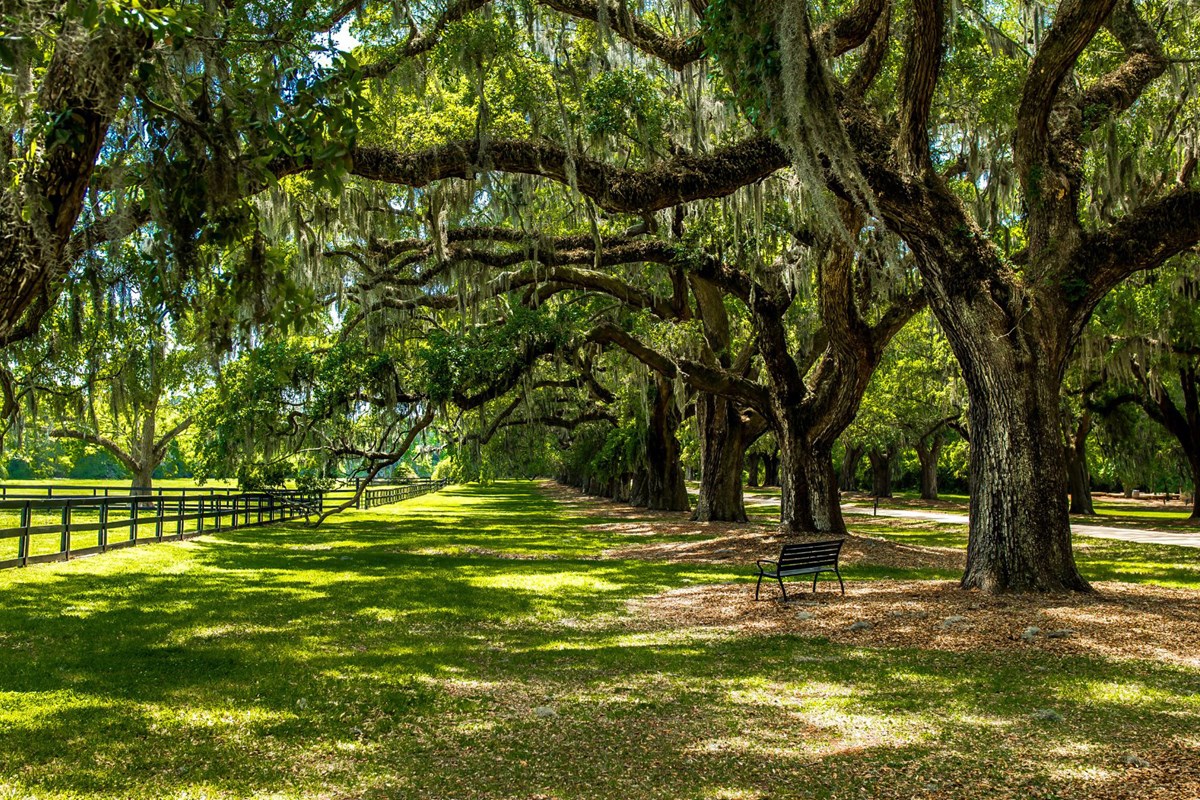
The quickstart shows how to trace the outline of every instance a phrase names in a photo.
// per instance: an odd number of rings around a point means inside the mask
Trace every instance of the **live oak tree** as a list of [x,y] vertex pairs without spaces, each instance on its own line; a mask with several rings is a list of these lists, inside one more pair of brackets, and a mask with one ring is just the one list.
[[[887,231],[903,241],[962,369],[969,393],[973,494],[967,585],[993,591],[1084,589],[1070,551],[1059,405],[1061,375],[1080,332],[1100,298],[1133,272],[1153,269],[1200,238],[1193,156],[1189,65],[1195,31],[1183,9],[1115,0],[1062,2],[1052,11],[1018,5],[965,6],[951,21],[939,0],[894,7],[888,0],[863,0],[856,4],[694,2],[637,13],[624,4],[546,1],[523,6],[468,0],[430,7],[398,5],[398,15],[382,14],[371,3],[351,12],[364,45],[353,60],[289,86],[275,74],[265,84],[280,100],[235,76],[255,60],[244,52],[232,71],[208,79],[222,101],[196,105],[222,123],[209,126],[194,108],[154,102],[175,112],[165,129],[191,132],[203,159],[175,152],[148,177],[199,173],[165,168],[200,162],[234,179],[171,237],[187,243],[228,201],[303,174],[325,190],[344,185],[334,169],[366,184],[424,195],[454,184],[477,205],[496,206],[500,222],[525,234],[564,212],[595,236],[606,220],[661,230],[665,209],[731,201],[745,227],[758,226],[750,187],[779,172],[802,199],[791,232],[811,231],[853,260],[863,231]],[[793,349],[759,341],[758,353],[776,401],[767,398],[785,464],[784,524],[799,531],[836,527],[825,441],[803,409]],[[848,378],[822,386],[859,386],[883,341],[833,337]],[[312,37],[293,39],[292,55],[312,66]],[[824,323],[842,326],[845,303],[822,306]],[[196,131],[223,127],[238,135],[206,142]],[[546,195],[550,182],[570,188],[565,202]],[[864,326],[884,332],[883,318],[868,314]],[[785,286],[793,271],[785,261],[776,273]],[[320,30],[314,11],[302,30]],[[294,225],[301,239],[310,220]],[[745,271],[737,258],[720,262]]]
[[5,375],[26,401],[6,409],[9,420],[44,429],[49,437],[79,442],[105,451],[131,474],[134,493],[151,488],[154,474],[193,423],[190,403],[209,381],[208,352],[197,340],[194,317],[172,317],[153,284],[153,261],[134,246],[112,247],[106,260],[90,259],[79,277],[69,277],[57,303],[42,320],[42,336],[10,345],[5,351]]
[[894,467],[891,461],[907,448],[916,451],[921,499],[934,500],[938,497],[938,461],[943,447],[955,435],[965,411],[965,392],[957,365],[947,343],[929,313],[915,316],[893,339],[872,379],[855,420],[843,438],[847,453],[870,454],[875,481],[871,492],[878,496],[890,496],[890,476]]
[[[1091,148],[1108,141],[1107,131],[1139,112],[1135,103],[1169,72],[1172,46],[1189,47],[1187,18],[1172,20],[1183,41],[1163,41],[1133,1],[1062,2],[1054,12],[1032,9],[1038,39],[1002,7],[975,13],[976,23],[948,22],[946,3],[918,0],[894,26],[889,3],[865,1],[832,27],[818,28],[809,3],[712,4],[712,48],[749,110],[761,116],[793,160],[835,192],[868,209],[905,240],[916,258],[930,303],[959,360],[970,395],[972,490],[971,536],[963,585],[992,591],[1088,589],[1072,558],[1058,407],[1063,370],[1079,335],[1099,300],[1130,274],[1154,268],[1200,239],[1200,191],[1193,182],[1191,153],[1177,150],[1167,158],[1152,159],[1134,194],[1118,185],[1099,187],[1086,169]],[[962,51],[990,51],[1008,61],[1007,69],[990,71],[1002,79],[1016,76],[1012,102],[982,126],[954,118],[954,82],[945,74]],[[1000,179],[997,169],[1012,174],[1011,202],[1000,204],[1016,225],[988,217],[953,185],[961,149],[972,188]],[[893,92],[870,94],[880,61],[893,51],[902,61]],[[827,59],[863,47],[856,72],[834,70]],[[1088,214],[1087,194],[1113,194],[1103,216]],[[986,173],[971,168],[980,150],[989,154]],[[1002,227],[1019,236],[1013,247],[997,236]],[[1164,118],[1164,127],[1191,124]],[[1011,151],[991,144],[1012,141]]]
[[[1089,331],[1089,342],[1096,352],[1090,353],[1093,372],[1100,376],[1087,413],[1094,411],[1111,419],[1124,404],[1136,408],[1173,439],[1189,470],[1194,498],[1200,482],[1200,318],[1197,314],[1195,300],[1200,287],[1194,268],[1194,256],[1188,256],[1169,269],[1143,280],[1127,283],[1107,298],[1099,313],[1100,324]],[[1200,506],[1193,500],[1192,519],[1200,518]]]

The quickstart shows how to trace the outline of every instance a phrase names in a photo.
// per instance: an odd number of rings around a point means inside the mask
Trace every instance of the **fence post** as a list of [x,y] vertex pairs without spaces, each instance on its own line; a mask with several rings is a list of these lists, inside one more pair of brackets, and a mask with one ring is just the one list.
[[198,509],[196,535],[200,535],[203,531],[205,516],[205,498],[201,497],[198,500]]
[[60,552],[62,552],[65,560],[69,560],[70,556],[71,537],[70,532],[71,508],[70,500],[67,500],[62,508],[61,521],[60,544]]
[[156,540],[161,542],[163,538],[163,525],[164,505],[162,493],[160,489],[156,503]]
[[28,529],[31,524],[31,501],[26,500],[21,512],[21,526],[24,530],[20,536],[18,544],[18,557],[21,561],[21,566],[27,566],[31,541]]
[[99,529],[97,533],[98,537],[97,544],[100,548],[102,552],[106,552],[108,541],[108,518],[109,504],[106,499],[101,501],[99,512]]
[[185,527],[184,518],[186,511],[186,494],[182,494],[179,499],[178,504],[177,535],[180,540],[183,540]]
[[130,527],[129,540],[136,543],[138,527],[138,519],[140,510],[137,500],[131,496],[130,503],[130,515],[131,523]]

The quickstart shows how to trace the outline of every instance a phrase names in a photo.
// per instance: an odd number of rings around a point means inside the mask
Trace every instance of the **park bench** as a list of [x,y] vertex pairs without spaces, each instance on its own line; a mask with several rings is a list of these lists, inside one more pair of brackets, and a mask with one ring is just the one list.
[[[838,558],[844,539],[783,545],[778,561],[758,559],[757,564],[759,572],[755,593],[756,602],[759,597],[759,592],[763,578],[773,578],[778,580],[785,603],[788,597],[781,578],[800,575],[813,575],[813,592],[815,593],[818,575],[825,572],[833,572],[838,578],[842,594],[845,594],[844,584],[838,568]],[[770,565],[774,570],[767,570],[763,565]]]

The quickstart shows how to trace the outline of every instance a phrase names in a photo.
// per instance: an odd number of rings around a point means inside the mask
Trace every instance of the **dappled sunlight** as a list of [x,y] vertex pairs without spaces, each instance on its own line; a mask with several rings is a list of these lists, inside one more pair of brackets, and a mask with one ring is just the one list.
[[[814,785],[813,795],[863,789],[894,798],[931,781],[947,786],[971,763],[996,771],[988,786],[1007,788],[1049,781],[1064,796],[1122,778],[1135,788],[1160,780],[1168,756],[1184,763],[1198,748],[1193,726],[1200,704],[1180,625],[1196,627],[1190,595],[1153,587],[1134,597],[1105,584],[1101,600],[1053,601],[1040,608],[951,591],[948,583],[855,579],[845,600],[824,584],[814,603],[753,602],[743,565],[604,558],[623,534],[593,530],[588,505],[556,506],[526,483],[439,493],[396,506],[342,516],[329,526],[250,529],[0,576],[0,749],[11,757],[0,778],[0,792],[41,798],[260,797],[296,785],[288,797],[583,797],[572,787],[587,786],[600,796],[765,797],[804,774],[839,778]],[[1020,642],[1026,620],[1079,630],[1067,639]],[[1152,767],[1129,771],[1119,759],[1148,738],[1161,743]],[[998,612],[1017,615],[994,631],[986,620]],[[970,618],[963,628],[941,626],[951,612]],[[1035,720],[1037,709],[1053,709],[1065,722]],[[874,622],[868,631],[845,630],[859,617]],[[1128,627],[1128,641],[1094,632]]]
[[1126,681],[1081,681],[1072,683],[1070,687],[1061,692],[1061,696],[1080,702],[1100,702],[1127,707],[1132,710],[1139,707],[1160,708],[1182,701],[1183,705],[1177,710],[1186,714],[1190,707],[1194,713],[1200,713],[1200,690],[1191,697],[1179,697],[1176,693],[1162,690],[1139,681],[1124,680]]

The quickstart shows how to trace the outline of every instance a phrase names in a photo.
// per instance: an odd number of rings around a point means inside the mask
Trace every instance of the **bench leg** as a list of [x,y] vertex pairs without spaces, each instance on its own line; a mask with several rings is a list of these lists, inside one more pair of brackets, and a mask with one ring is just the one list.
[[817,580],[820,573],[814,574],[812,589],[812,592],[815,594],[817,586]]
[[781,577],[777,577],[778,582],[780,586],[783,597],[783,601],[786,602],[787,598],[786,589],[784,585]]
[[835,568],[835,574],[837,575],[841,589],[841,593],[844,597],[845,591],[844,583],[840,574],[840,571]]
[[755,600],[758,601],[759,599],[759,593],[761,585],[761,582],[763,578],[763,574],[760,572],[756,586],[755,595]]

